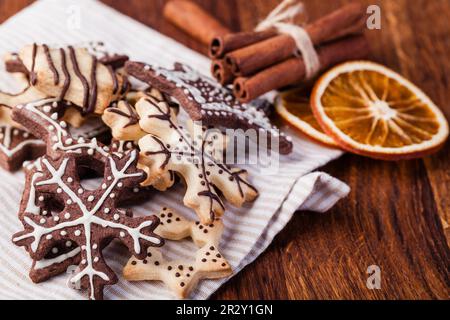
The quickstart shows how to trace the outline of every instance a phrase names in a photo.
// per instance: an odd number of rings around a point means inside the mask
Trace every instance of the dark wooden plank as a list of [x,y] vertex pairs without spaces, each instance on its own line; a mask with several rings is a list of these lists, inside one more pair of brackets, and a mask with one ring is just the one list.
[[[441,221],[450,223],[450,165],[450,146],[448,142],[444,149],[436,155],[419,160],[392,163],[372,160],[348,154],[322,169],[348,183],[352,188],[351,194],[327,213],[298,212],[263,255],[221,288],[213,297],[220,299],[313,299],[321,298],[348,299],[413,299],[448,298],[450,254]],[[412,7],[410,1],[362,0],[367,4],[379,4],[382,9],[382,30],[368,33],[372,48],[372,59],[393,68],[408,77],[420,87],[450,116],[450,80],[449,42],[450,26],[448,20],[450,5],[449,0],[417,0]],[[229,0],[225,1],[197,0],[201,5],[234,30],[250,30],[280,1],[274,0]],[[161,12],[165,0],[131,0],[125,1],[103,0],[107,4],[201,52],[205,52],[204,48],[162,19]],[[305,0],[311,19],[350,1]],[[0,0],[0,22],[4,20],[32,1],[23,0],[17,1]],[[380,266],[382,278],[381,290],[366,289],[367,267],[373,264]]]
[[3,23],[5,20],[19,11],[33,2],[35,0],[14,0],[16,1],[1,0],[0,3],[0,23]]
[[[449,143],[439,154],[420,160],[394,163],[382,162],[349,155],[325,167],[324,170],[345,181],[352,187],[352,193],[327,214],[299,213],[276,239],[262,258],[249,267],[228,285],[235,287],[232,294],[226,287],[217,294],[217,298],[233,298],[236,291],[241,298],[279,297],[264,280],[274,283],[284,281],[289,289],[281,298],[313,299],[317,298],[352,299],[361,298],[376,299],[387,298],[391,299],[448,298],[449,275],[448,270],[449,254],[438,213],[444,217],[449,214],[448,193],[450,182],[448,171],[449,148]],[[437,104],[441,106],[448,117],[450,113],[447,75],[450,70],[448,66],[448,24],[444,12],[449,13],[448,2],[436,1],[432,8],[425,11],[407,5],[407,1],[379,1],[383,14],[382,30],[368,33],[372,46],[372,58],[406,75],[426,91]],[[382,290],[367,290],[366,285],[366,268],[372,264],[380,265],[382,273]],[[307,1],[312,16],[328,11],[339,5],[338,1]],[[259,280],[259,292],[265,292],[260,296],[249,295],[245,289]],[[283,261],[274,266],[266,265],[267,261]],[[427,60],[423,68],[416,68],[419,62]]]

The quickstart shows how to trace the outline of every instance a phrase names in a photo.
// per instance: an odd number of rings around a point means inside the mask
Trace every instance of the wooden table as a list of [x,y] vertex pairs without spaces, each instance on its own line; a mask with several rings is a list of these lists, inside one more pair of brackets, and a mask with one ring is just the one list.
[[[348,154],[321,169],[350,184],[352,190],[348,198],[341,201],[326,214],[299,212],[260,257],[225,285],[213,297],[218,299],[448,299],[450,284],[448,240],[450,236],[450,142],[436,155],[419,160],[396,162],[383,162]],[[372,59],[399,71],[418,85],[443,109],[446,116],[450,119],[450,25],[448,19],[450,15],[450,0],[414,0],[414,5],[408,0],[364,1],[364,3],[377,4],[382,8],[382,30],[368,32],[372,47]],[[223,1],[203,0],[198,2],[234,30],[249,30],[280,1],[274,0],[231,0]],[[103,0],[107,4],[201,52],[206,52],[203,48],[163,19],[161,13],[165,0]],[[349,1],[313,0],[305,1],[312,19]],[[31,0],[0,0],[0,23],[33,1]],[[371,264],[381,267],[381,290],[370,290],[366,287],[367,269]]]

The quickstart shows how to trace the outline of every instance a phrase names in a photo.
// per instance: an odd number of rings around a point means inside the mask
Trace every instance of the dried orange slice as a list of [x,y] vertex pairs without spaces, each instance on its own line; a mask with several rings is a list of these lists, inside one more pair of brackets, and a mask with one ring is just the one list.
[[292,127],[298,130],[310,139],[330,147],[338,147],[334,140],[324,133],[324,132],[315,118],[311,109],[308,95],[305,89],[293,89],[282,93],[276,98],[275,109],[279,116]]
[[430,98],[417,87],[397,73],[385,67],[375,63],[362,61],[356,61],[342,64],[333,68],[322,76],[315,85],[311,98],[313,112],[324,131],[336,141],[342,148],[355,153],[379,159],[392,160],[415,158],[429,154],[440,148],[445,142],[449,134],[449,126],[443,114]]

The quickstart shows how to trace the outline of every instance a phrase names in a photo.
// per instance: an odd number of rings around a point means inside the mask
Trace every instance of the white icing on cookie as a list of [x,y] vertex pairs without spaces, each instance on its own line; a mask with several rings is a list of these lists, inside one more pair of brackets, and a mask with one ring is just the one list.
[[23,222],[32,227],[32,231],[26,233],[16,237],[12,240],[15,242],[26,239],[33,238],[30,246],[31,252],[36,252],[41,242],[42,236],[50,240],[54,231],[60,232],[72,227],[80,227],[75,232],[75,236],[81,236],[82,232],[85,239],[85,258],[86,263],[82,270],[71,279],[72,282],[77,282],[87,275],[90,285],[91,299],[94,299],[94,277],[99,277],[108,282],[109,277],[103,272],[96,269],[93,263],[95,258],[92,251],[91,236],[91,231],[92,225],[97,225],[114,229],[118,229],[130,237],[133,241],[135,254],[139,254],[141,251],[140,239],[145,240],[158,246],[161,242],[158,238],[143,234],[141,230],[152,225],[153,221],[148,220],[141,223],[136,227],[130,227],[124,224],[103,219],[97,214],[102,208],[106,200],[112,194],[115,187],[123,179],[142,176],[142,172],[132,173],[126,173],[139,154],[135,150],[129,153],[129,158],[121,170],[117,169],[115,161],[110,157],[108,158],[111,172],[111,182],[107,189],[102,191],[101,195],[91,209],[87,208],[83,200],[65,183],[64,179],[69,159],[65,158],[61,163],[59,168],[55,168],[45,157],[42,161],[42,165],[51,173],[51,178],[44,181],[37,182],[35,186],[54,185],[60,188],[72,203],[76,205],[81,215],[77,219],[65,221],[50,227],[41,225],[36,223],[28,216],[23,216]]
[[[201,105],[203,114],[222,116],[220,115],[229,115],[233,114],[242,120],[246,120],[250,125],[255,124],[260,127],[273,133],[278,132],[277,128],[271,125],[270,121],[266,114],[251,104],[240,104],[232,95],[229,91],[221,86],[213,79],[202,75],[186,65],[182,65],[183,70],[169,70],[155,66],[151,66],[158,76],[162,76],[173,83],[180,88],[185,88],[183,92]],[[195,85],[189,82],[196,82]]]
[[46,268],[55,264],[61,263],[70,258],[74,257],[81,252],[81,249],[78,247],[64,254],[61,254],[54,258],[40,260],[35,262],[34,269],[38,269],[37,270]]
[[55,98],[51,98],[31,103],[25,104],[25,109],[32,112],[46,121],[50,123],[49,129],[54,128],[50,131],[56,131],[56,141],[53,142],[52,148],[54,151],[59,150],[64,152],[68,152],[81,153],[83,148],[92,149],[101,154],[102,156],[107,157],[108,153],[101,148],[98,144],[96,138],[92,138],[89,142],[85,142],[84,138],[80,137],[75,145],[73,142],[73,140],[70,136],[67,130],[63,128],[59,122],[38,109],[38,107],[51,103],[57,102],[59,100]]
[[[12,158],[16,153],[20,151],[27,146],[31,145],[40,146],[46,145],[43,141],[38,139],[31,139],[25,140],[19,143],[15,146],[11,148],[13,131],[18,129],[14,129],[11,125],[3,125],[0,129],[2,133],[2,140],[0,144],[0,151],[5,154],[8,158]],[[28,138],[24,136],[25,139]]]

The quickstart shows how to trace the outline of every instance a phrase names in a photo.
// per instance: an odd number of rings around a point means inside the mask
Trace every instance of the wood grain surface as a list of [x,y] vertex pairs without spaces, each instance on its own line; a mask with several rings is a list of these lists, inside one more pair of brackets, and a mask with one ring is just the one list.
[[[351,194],[327,213],[297,212],[292,220],[260,257],[226,284],[214,295],[214,299],[448,299],[450,284],[449,260],[450,222],[450,142],[437,154],[423,159],[397,162],[383,162],[348,154],[321,169],[348,183],[352,189]],[[369,0],[360,0],[366,4],[378,4],[382,11],[382,30],[368,32],[372,50],[372,60],[382,63],[406,76],[424,90],[443,110],[447,118],[450,119],[450,22],[450,0]],[[198,0],[200,4],[233,30],[250,30],[280,1],[276,0]],[[198,51],[205,52],[204,48],[164,20],[161,13],[165,0],[103,0],[107,4]],[[317,17],[349,1],[321,0],[305,1],[311,18]],[[0,0],[0,23],[33,1],[27,0]],[[381,290],[370,290],[366,287],[367,269],[371,264],[381,267]]]

